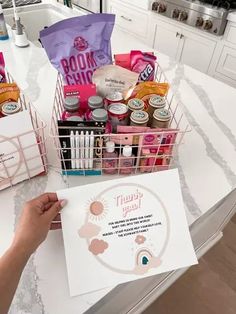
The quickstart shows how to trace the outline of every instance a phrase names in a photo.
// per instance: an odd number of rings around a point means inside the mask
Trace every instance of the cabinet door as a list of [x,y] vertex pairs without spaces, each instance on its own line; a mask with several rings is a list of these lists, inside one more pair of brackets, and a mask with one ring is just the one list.
[[178,54],[178,58],[181,62],[190,66],[202,72],[207,73],[216,45],[216,41],[209,39],[205,37],[192,32],[183,31],[180,37],[182,42],[179,49]]
[[170,57],[174,59],[176,58],[180,43],[180,37],[181,29],[172,25],[168,23],[158,21],[158,22],[155,23],[155,31],[153,43],[153,48],[158,51],[169,56]]
[[110,1],[109,11],[117,16],[116,17],[115,23],[124,30],[134,35],[145,42],[148,30],[148,13],[143,10],[137,9],[132,6],[132,7],[127,5],[127,6],[120,3],[121,2]]
[[235,81],[236,81],[236,49],[231,48],[226,46],[224,46],[219,60],[216,68],[216,72],[221,74]]

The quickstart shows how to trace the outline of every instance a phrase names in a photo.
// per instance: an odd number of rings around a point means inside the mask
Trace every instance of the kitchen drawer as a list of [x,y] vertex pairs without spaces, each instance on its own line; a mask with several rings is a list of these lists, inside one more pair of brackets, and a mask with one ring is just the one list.
[[116,25],[117,25],[123,29],[137,36],[141,39],[146,39],[147,34],[148,30],[148,12],[142,12],[142,10],[138,10],[127,6],[121,5],[114,3],[111,0],[110,5],[110,12],[116,15]]
[[229,23],[226,29],[225,36],[224,36],[226,41],[227,41],[232,44],[235,44],[236,46],[236,25],[234,22],[233,24]]
[[216,69],[216,72],[228,77],[233,80],[236,80],[236,49],[231,48],[227,46],[224,46],[221,53]]

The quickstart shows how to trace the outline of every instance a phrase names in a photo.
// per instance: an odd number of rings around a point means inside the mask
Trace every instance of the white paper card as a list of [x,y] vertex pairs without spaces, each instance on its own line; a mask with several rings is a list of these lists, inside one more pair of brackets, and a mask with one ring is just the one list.
[[185,214],[178,174],[178,170],[169,170],[158,173],[146,174],[72,188],[57,192],[59,199],[67,199],[68,203],[62,211],[61,216],[70,292],[71,296],[79,295],[107,287],[196,264],[197,260],[192,243]]
[[[29,112],[26,110],[0,119],[0,190],[10,186],[10,182],[7,178],[12,177],[12,185],[29,178],[37,175],[44,171],[42,160],[33,128]],[[26,167],[27,163],[28,170]]]

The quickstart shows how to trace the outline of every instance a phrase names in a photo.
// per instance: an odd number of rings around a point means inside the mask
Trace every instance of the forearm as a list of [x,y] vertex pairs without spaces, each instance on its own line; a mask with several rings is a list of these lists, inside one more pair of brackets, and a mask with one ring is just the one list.
[[5,314],[7,313],[13,298],[23,270],[31,254],[31,252],[25,248],[17,245],[13,244],[8,250],[0,259],[0,314]]

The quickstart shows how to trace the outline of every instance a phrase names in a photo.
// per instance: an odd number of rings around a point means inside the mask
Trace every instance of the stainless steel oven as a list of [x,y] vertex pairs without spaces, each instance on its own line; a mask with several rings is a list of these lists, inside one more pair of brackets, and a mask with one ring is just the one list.
[[106,12],[105,4],[105,0],[72,0],[72,3],[78,7],[89,12],[95,13],[99,13]]

